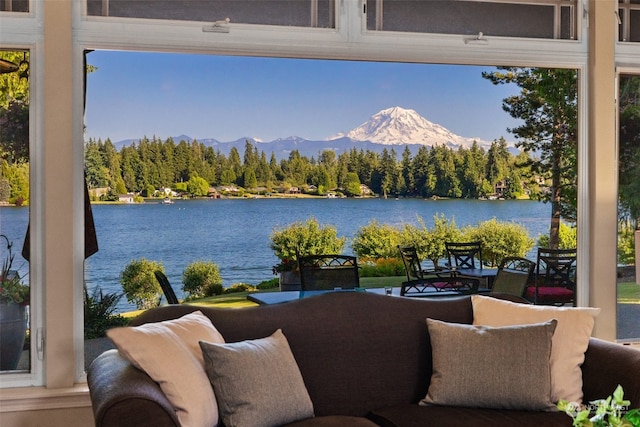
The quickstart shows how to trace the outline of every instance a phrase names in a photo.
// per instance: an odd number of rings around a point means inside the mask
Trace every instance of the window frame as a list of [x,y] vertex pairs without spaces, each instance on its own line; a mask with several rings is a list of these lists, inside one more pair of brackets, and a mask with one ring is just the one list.
[[[195,22],[87,16],[85,1],[72,1],[73,42],[72,46],[74,101],[73,124],[73,184],[74,204],[70,209],[74,218],[83,218],[82,180],[84,164],[83,153],[84,146],[82,113],[83,57],[85,50],[97,49],[278,57],[386,61],[462,65],[556,67],[577,69],[580,74],[579,92],[578,225],[581,231],[578,247],[579,306],[589,303],[589,220],[587,97],[588,65],[587,14],[577,13],[576,40],[550,40],[496,37],[489,37],[486,44],[468,43],[462,35],[423,34],[367,31],[363,0],[338,0],[336,7],[336,29],[268,26],[230,23],[230,33],[207,33],[202,31],[202,23]],[[31,184],[32,264],[30,272],[32,288],[32,322],[39,328],[45,328],[43,314],[47,299],[41,284],[45,276],[43,263],[45,240],[44,181],[43,81],[44,32],[42,18],[43,2],[32,2],[29,13],[0,12],[0,47],[29,49],[31,53],[31,97],[30,116]],[[85,382],[83,340],[83,309],[82,288],[84,273],[82,259],[83,222],[77,220],[74,225],[74,255],[73,288],[73,345],[75,350],[76,382]],[[30,374],[3,374],[2,388],[40,385],[44,384],[45,361],[33,360]],[[627,60],[637,72],[640,68],[640,51],[616,44],[616,59]],[[577,0],[576,8],[586,10],[586,0]]]
[[44,361],[43,352],[38,351],[38,343],[44,332],[44,296],[42,286],[43,271],[41,262],[42,254],[39,249],[42,238],[40,218],[44,215],[41,195],[43,187],[39,166],[42,162],[42,110],[41,101],[43,97],[41,68],[43,43],[41,39],[41,22],[38,18],[38,11],[42,10],[41,5],[31,2],[28,13],[22,12],[0,12],[0,47],[4,50],[29,50],[29,89],[30,93],[29,118],[30,188],[29,214],[31,226],[31,261],[29,267],[30,304],[29,309],[31,338],[30,343],[30,370],[26,372],[2,372],[2,388],[21,386],[38,386],[44,384]]

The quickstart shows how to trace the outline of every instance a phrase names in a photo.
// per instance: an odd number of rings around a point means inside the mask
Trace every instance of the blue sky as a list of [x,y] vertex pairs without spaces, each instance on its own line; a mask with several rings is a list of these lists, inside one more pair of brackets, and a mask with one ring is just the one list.
[[502,98],[519,92],[517,86],[495,85],[481,77],[481,71],[496,69],[489,67],[263,58],[180,54],[96,51],[88,54],[88,63],[97,67],[97,71],[89,75],[85,121],[87,138],[109,138],[114,142],[130,138],[158,136],[163,139],[183,134],[196,138],[215,138],[221,141],[231,141],[243,137],[254,137],[264,141],[295,135],[303,138],[320,140],[355,128],[380,110],[395,106],[413,109],[430,121],[442,125],[458,135],[491,141],[503,136],[510,142],[514,139],[506,130],[518,123],[502,110]]

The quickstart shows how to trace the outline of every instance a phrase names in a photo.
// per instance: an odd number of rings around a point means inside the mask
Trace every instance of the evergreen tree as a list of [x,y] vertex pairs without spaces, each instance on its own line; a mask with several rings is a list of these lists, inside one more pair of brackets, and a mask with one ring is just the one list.
[[521,90],[520,94],[503,99],[503,109],[515,118],[523,120],[524,124],[508,130],[519,139],[516,145],[525,151],[537,153],[540,157],[532,162],[533,171],[550,179],[550,194],[542,193],[542,198],[551,202],[550,247],[557,248],[559,240],[559,229],[561,217],[574,221],[576,216],[577,194],[577,166],[576,162],[577,144],[576,134],[577,120],[577,71],[573,69],[559,69],[500,67],[495,72],[483,72],[482,76],[495,84],[516,84]]

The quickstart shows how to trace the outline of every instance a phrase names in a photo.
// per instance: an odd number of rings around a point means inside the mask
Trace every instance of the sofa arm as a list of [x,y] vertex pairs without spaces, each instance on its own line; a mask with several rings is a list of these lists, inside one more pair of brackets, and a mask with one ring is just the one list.
[[585,360],[582,367],[583,381],[584,402],[605,398],[613,393],[619,383],[624,389],[624,398],[631,401],[631,408],[640,408],[640,350],[627,346],[597,339],[591,338],[585,356]]
[[110,350],[103,353],[90,364],[87,374],[87,378],[94,415],[96,427],[126,426],[163,427],[179,427],[179,422],[174,409],[158,385],[144,372],[136,368],[120,355],[117,350]]

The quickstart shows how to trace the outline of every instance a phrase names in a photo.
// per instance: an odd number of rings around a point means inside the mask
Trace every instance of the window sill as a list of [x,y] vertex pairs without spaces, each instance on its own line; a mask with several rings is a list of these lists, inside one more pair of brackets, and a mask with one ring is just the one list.
[[56,409],[86,407],[91,407],[88,387],[86,383],[80,383],[70,388],[50,389],[39,387],[9,388],[0,390],[0,413],[50,409]]

